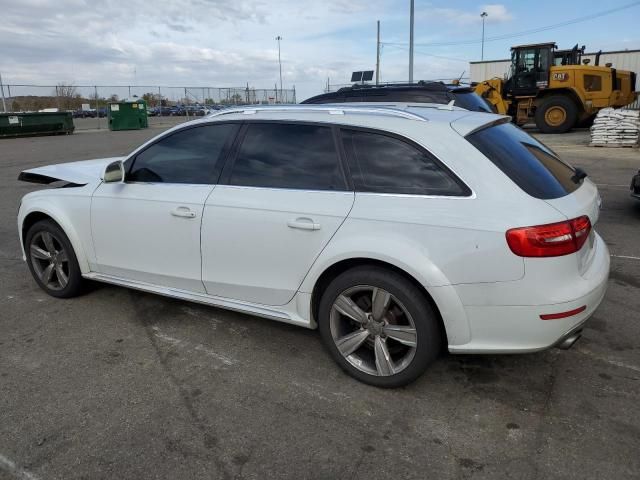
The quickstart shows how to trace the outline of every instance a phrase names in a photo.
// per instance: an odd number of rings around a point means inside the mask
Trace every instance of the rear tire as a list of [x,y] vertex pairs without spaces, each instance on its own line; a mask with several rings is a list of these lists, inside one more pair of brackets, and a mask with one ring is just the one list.
[[432,307],[422,291],[400,273],[375,266],[355,267],[339,275],[326,288],[320,300],[318,320],[320,333],[324,344],[333,358],[343,370],[353,377],[367,384],[385,388],[404,386],[417,379],[437,357],[441,346],[440,324]]
[[32,225],[27,231],[24,242],[28,267],[37,284],[49,295],[59,298],[69,298],[79,295],[83,288],[83,280],[76,256],[70,241],[62,229],[53,220],[41,220]]
[[544,133],[564,133],[570,130],[576,125],[578,117],[578,109],[574,101],[570,98],[564,95],[555,95],[543,99],[540,104],[536,109],[535,116],[535,122],[538,129]]

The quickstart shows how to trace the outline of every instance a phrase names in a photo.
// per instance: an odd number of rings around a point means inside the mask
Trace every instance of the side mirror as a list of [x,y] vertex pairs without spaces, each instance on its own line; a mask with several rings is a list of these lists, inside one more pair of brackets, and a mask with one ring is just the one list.
[[125,177],[123,162],[118,160],[113,162],[106,166],[103,176],[103,181],[106,183],[116,183],[123,182]]

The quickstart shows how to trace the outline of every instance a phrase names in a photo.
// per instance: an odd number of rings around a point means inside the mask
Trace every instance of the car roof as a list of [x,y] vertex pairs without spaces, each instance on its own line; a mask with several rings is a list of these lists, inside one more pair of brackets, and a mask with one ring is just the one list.
[[402,129],[401,122],[410,122],[413,126],[418,122],[428,125],[452,127],[463,136],[486,125],[510,117],[482,112],[472,112],[450,105],[422,103],[418,104],[406,103],[360,103],[354,104],[345,103],[316,105],[310,104],[272,105],[255,105],[232,107],[214,112],[202,118],[173,128],[178,129],[182,126],[189,124],[231,120],[286,120],[342,124],[366,127],[374,127],[397,131]]
[[473,93],[474,91],[470,86],[457,84],[446,84],[442,82],[429,82],[421,81],[416,83],[386,84],[375,85],[365,84],[364,85],[356,84],[338,89],[337,91],[324,93],[306,99],[301,103],[315,103],[324,100],[339,99],[353,97],[360,97],[365,98],[369,96],[383,97],[389,95],[405,93],[427,93],[432,96],[441,95],[445,100],[451,98],[451,94],[464,94]]

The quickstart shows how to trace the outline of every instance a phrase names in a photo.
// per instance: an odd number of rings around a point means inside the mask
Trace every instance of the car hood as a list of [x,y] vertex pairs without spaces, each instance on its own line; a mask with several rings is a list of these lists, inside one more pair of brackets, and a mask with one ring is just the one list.
[[106,158],[64,163],[34,168],[22,171],[17,180],[35,183],[44,184],[48,184],[57,181],[64,181],[73,183],[79,185],[84,185],[100,180],[106,166],[111,163],[118,160],[123,160],[127,157],[112,157]]

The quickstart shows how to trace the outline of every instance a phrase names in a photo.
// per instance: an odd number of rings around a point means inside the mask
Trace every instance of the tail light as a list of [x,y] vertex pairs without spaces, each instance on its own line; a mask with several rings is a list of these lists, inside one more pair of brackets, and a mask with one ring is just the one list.
[[506,232],[506,240],[512,252],[518,256],[527,257],[550,257],[566,255],[579,251],[586,241],[591,230],[591,224],[588,216],[582,216],[568,221],[544,225],[511,229]]

